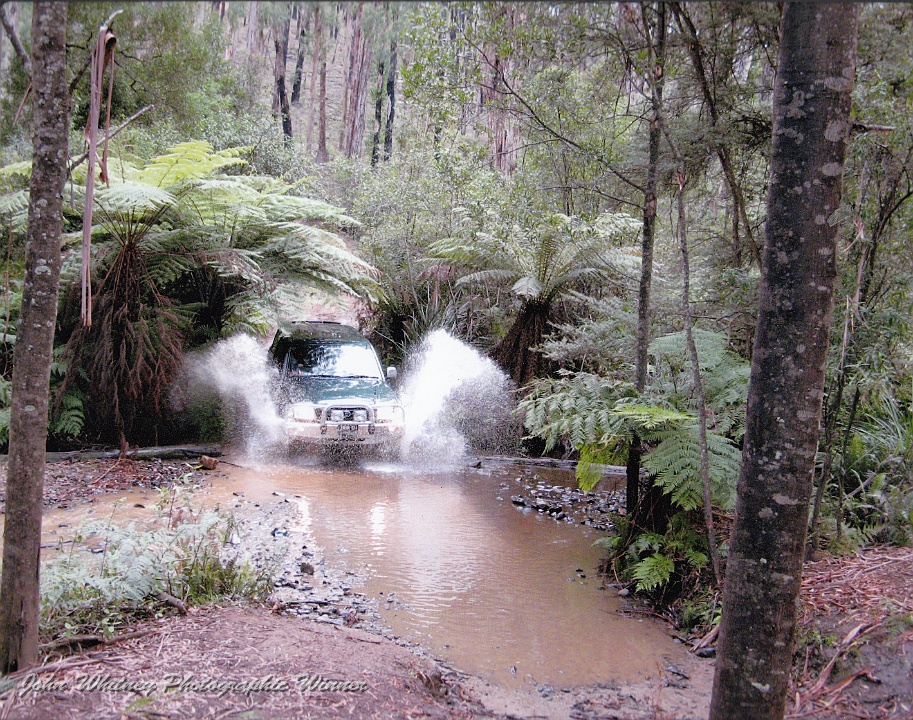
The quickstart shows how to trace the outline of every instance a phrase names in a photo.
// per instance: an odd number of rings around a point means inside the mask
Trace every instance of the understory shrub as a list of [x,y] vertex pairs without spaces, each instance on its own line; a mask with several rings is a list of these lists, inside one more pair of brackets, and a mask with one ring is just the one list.
[[248,554],[239,550],[235,520],[216,510],[196,511],[180,498],[181,488],[161,491],[159,526],[153,529],[139,529],[132,523],[124,527],[101,521],[85,524],[68,548],[44,567],[42,573],[41,632],[44,637],[66,637],[87,633],[97,633],[109,636],[133,620],[162,615],[175,600],[189,605],[203,604],[217,600],[254,601],[265,598],[271,590],[277,560],[274,556],[257,568]]

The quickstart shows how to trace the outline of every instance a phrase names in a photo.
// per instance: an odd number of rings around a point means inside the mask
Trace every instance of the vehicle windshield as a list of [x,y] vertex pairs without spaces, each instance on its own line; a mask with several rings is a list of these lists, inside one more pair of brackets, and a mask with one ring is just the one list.
[[315,343],[295,344],[288,352],[288,377],[366,377],[376,379],[382,378],[381,369],[375,352],[370,348],[360,345]]

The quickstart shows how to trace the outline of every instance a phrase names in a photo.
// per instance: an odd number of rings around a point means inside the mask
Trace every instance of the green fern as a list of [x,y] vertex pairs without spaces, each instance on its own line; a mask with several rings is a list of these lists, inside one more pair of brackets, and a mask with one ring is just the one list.
[[[656,476],[656,481],[671,498],[676,505],[686,511],[698,508],[702,503],[702,488],[700,462],[700,449],[697,422],[690,422],[686,425],[654,434],[652,439],[660,442],[643,457],[643,466]],[[735,487],[741,460],[741,452],[731,439],[708,430],[707,437],[709,466],[713,499],[717,505],[729,509],[734,507]]]
[[651,555],[637,562],[632,569],[633,579],[637,581],[636,590],[641,591],[651,591],[668,582],[675,569],[674,561],[666,555],[656,551]]
[[59,435],[74,438],[80,435],[85,424],[84,404],[85,400],[84,395],[78,390],[72,389],[60,399],[58,406],[52,416],[49,426],[50,432]]

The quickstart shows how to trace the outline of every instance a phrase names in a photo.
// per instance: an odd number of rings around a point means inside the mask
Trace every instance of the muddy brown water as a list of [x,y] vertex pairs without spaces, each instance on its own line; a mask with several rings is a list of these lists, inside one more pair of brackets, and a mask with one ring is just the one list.
[[[359,467],[331,467],[303,459],[292,463],[255,466],[243,458],[230,458],[242,467],[219,464],[226,476],[196,494],[201,503],[229,505],[241,493],[249,501],[276,501],[275,493],[283,493],[298,504],[297,526],[289,529],[310,532],[324,551],[325,563],[354,572],[364,583],[355,589],[378,601],[382,618],[400,638],[421,644],[455,667],[503,685],[516,687],[530,683],[560,686],[636,681],[657,676],[665,663],[680,660],[685,650],[667,634],[661,623],[626,612],[628,606],[595,572],[603,552],[591,544],[601,533],[512,506],[510,495],[520,491],[519,475],[531,471],[509,466],[483,469],[461,467],[435,472],[399,465],[369,464]],[[137,490],[102,499],[92,507],[50,511],[45,518],[45,543],[51,543],[87,519],[141,520],[156,499],[155,491]],[[573,476],[549,469],[546,482],[571,481]],[[112,503],[123,497],[115,511]]]

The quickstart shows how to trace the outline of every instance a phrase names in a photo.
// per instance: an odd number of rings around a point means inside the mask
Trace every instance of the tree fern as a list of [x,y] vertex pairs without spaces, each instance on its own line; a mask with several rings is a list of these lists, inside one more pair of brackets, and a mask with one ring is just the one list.
[[[95,198],[93,266],[96,321],[90,328],[74,327],[67,346],[72,361],[85,369],[86,378],[79,386],[92,402],[91,426],[111,429],[107,440],[139,439],[137,433],[152,432],[151,420],[161,411],[166,389],[179,365],[186,337],[204,338],[209,331],[191,328],[205,307],[212,332],[234,328],[264,330],[277,310],[272,298],[282,282],[306,281],[311,287],[370,297],[374,283],[374,269],[348,250],[343,239],[329,228],[358,224],[338,207],[296,195],[298,187],[274,178],[222,174],[244,164],[245,147],[214,152],[208,142],[181,143],[140,166],[112,158],[110,187],[100,188]],[[73,262],[64,263],[63,283],[74,279]],[[67,377],[64,392],[78,379]]]

